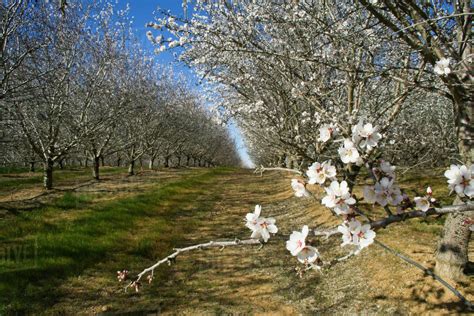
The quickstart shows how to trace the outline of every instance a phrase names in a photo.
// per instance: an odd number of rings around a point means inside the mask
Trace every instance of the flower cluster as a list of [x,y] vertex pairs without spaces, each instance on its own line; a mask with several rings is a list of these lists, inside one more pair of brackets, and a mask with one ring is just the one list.
[[[306,197],[310,195],[305,185],[325,185],[326,181],[331,181],[329,185],[324,187],[326,195],[322,199],[321,203],[332,210],[336,214],[343,217],[343,223],[336,228],[342,235],[342,246],[351,245],[356,247],[356,254],[373,243],[376,235],[370,224],[363,224],[356,217],[363,214],[356,207],[357,200],[353,195],[347,181],[338,182],[336,167],[329,161],[311,163],[305,173],[307,180],[291,179],[291,186],[296,197]],[[396,168],[387,161],[381,160],[376,166],[369,168],[369,163],[365,164],[374,178],[374,185],[364,187],[363,192],[364,200],[370,204],[377,204],[383,207],[390,213],[389,205],[396,206],[399,213],[415,205],[416,209],[426,212],[436,203],[431,187],[427,188],[425,197],[416,196],[412,202],[408,196],[395,184],[396,177],[395,172]],[[337,150],[343,164],[354,163],[360,166],[367,162],[370,153],[378,144],[382,137],[377,128],[370,123],[364,124],[362,120],[352,128],[352,137],[343,139],[343,145]],[[462,165],[453,165],[445,173],[450,188],[460,196],[471,198],[474,194],[474,164],[469,167]],[[286,244],[286,249],[302,263],[311,265],[319,259],[320,255],[317,249],[306,244],[306,238],[309,232],[309,227],[304,225],[301,232],[294,230]],[[260,218],[261,207],[257,205],[254,213],[249,213],[246,218],[247,222],[246,226],[252,230],[252,238],[262,238],[265,242],[270,238],[270,234],[278,231],[273,218]],[[325,125],[320,128],[320,136],[319,141],[328,142],[335,134],[336,128],[331,125]],[[474,227],[473,223],[469,220],[470,230]]]
[[291,252],[292,256],[296,256],[298,261],[305,264],[312,264],[320,257],[318,250],[314,247],[306,245],[306,238],[309,232],[309,227],[304,225],[301,232],[297,231],[293,231],[291,235],[290,234],[290,239],[286,243],[286,248]]
[[376,182],[374,186],[364,186],[364,198],[367,203],[373,204],[377,203],[383,207],[387,206],[389,204],[395,206],[399,205],[403,200],[404,198],[400,189],[395,183],[395,167],[390,165],[387,161],[382,161],[379,168],[373,168],[372,171],[375,178]]
[[262,238],[265,243],[270,239],[270,234],[275,234],[279,231],[275,224],[276,220],[273,218],[266,218],[260,217],[261,213],[261,206],[256,204],[255,208],[254,213],[248,213],[246,216],[246,226],[252,231],[251,238],[258,239]]
[[331,182],[330,186],[325,188],[327,194],[322,200],[322,204],[329,208],[333,209],[337,215],[346,214],[352,213],[350,206],[355,204],[356,200],[354,199],[349,191],[348,185],[346,181],[342,181],[340,184],[337,180]]
[[309,179],[308,184],[313,184],[317,183],[321,185],[325,183],[327,179],[334,180],[336,176],[336,170],[335,166],[332,166],[330,161],[326,161],[322,163],[316,162],[311,165],[306,172],[306,174]]
[[338,226],[338,230],[342,235],[343,242],[341,246],[349,245],[353,245],[357,247],[356,253],[373,243],[376,233],[372,230],[370,225],[366,224],[362,225],[359,221],[353,218],[352,220],[346,221],[341,225]]
[[127,270],[123,270],[121,271],[117,271],[117,278],[119,282],[122,282],[128,278],[129,271]]
[[382,135],[378,132],[378,128],[374,126],[370,123],[363,124],[362,119],[358,124],[352,127],[352,139],[354,143],[359,145],[361,148],[365,148],[367,151],[371,151],[375,147],[377,146],[382,137]]
[[433,194],[431,187],[428,187],[426,191],[426,196],[422,197],[418,197],[418,196],[414,198],[414,201],[416,205],[416,208],[424,212],[427,212],[430,208],[432,203],[436,202],[436,199],[432,196]]
[[349,139],[344,139],[344,143],[343,144],[338,150],[338,152],[340,156],[341,161],[346,164],[351,163],[356,163],[360,164],[362,161],[359,153],[354,143],[354,142]]
[[472,198],[474,195],[474,165],[470,165],[469,169],[466,165],[451,165],[449,169],[444,173],[445,177],[448,178],[448,186],[451,190],[456,192],[460,197],[465,197]]

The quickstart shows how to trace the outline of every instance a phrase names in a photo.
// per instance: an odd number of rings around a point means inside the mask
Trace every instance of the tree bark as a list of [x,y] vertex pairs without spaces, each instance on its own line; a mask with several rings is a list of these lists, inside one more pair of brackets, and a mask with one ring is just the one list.
[[129,176],[133,176],[135,174],[134,171],[135,164],[135,160],[131,160],[129,164],[128,173]]
[[[443,235],[438,244],[436,255],[436,262],[435,271],[442,277],[449,278],[456,281],[461,281],[465,278],[464,271],[468,262],[468,249],[471,232],[468,225],[463,224],[466,219],[474,217],[474,212],[459,214],[450,214],[447,216],[443,230]],[[473,118],[472,107],[473,105],[468,92],[461,87],[455,88],[451,91],[454,99],[456,115],[456,122],[458,143],[458,147],[461,158],[468,167],[473,161],[473,155],[474,147],[472,143],[474,126],[472,127]],[[458,197],[454,204],[462,203]]]
[[[456,281],[462,281],[464,278],[464,269],[466,268],[468,261],[468,246],[471,232],[468,225],[464,224],[464,221],[472,216],[474,212],[469,212],[465,213],[452,213],[447,216],[443,230],[443,235],[438,244],[435,271],[442,277],[449,278]],[[458,197],[454,204],[461,204],[463,203]]]
[[35,172],[35,161],[30,161],[29,166],[30,166],[29,169],[30,172]]
[[52,189],[53,185],[53,169],[54,163],[52,159],[48,158],[44,163],[44,173],[43,180],[44,188],[48,190]]
[[164,159],[164,166],[165,168],[169,168],[169,158],[167,155]]
[[101,179],[100,178],[99,173],[100,161],[100,157],[94,157],[93,160],[93,169],[92,167],[93,174],[93,178],[97,180]]
[[153,170],[155,158],[153,157],[151,157],[149,161],[149,169],[152,170]]

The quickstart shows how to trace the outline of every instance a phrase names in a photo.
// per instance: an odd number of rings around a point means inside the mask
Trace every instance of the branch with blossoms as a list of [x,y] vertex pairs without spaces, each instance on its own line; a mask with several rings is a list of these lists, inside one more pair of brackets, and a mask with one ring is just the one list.
[[[363,188],[363,201],[373,207],[378,206],[385,210],[387,216],[377,220],[371,220],[364,210],[358,205],[359,200],[352,192],[353,188],[346,180],[338,181],[337,169],[330,160],[322,162],[314,162],[304,173],[298,170],[281,168],[258,168],[260,172],[268,170],[291,171],[304,177],[291,179],[291,186],[296,197],[302,198],[313,195],[307,190],[307,185],[320,185],[324,190],[326,195],[321,199],[321,203],[342,219],[342,223],[336,228],[324,231],[312,230],[305,224],[300,231],[293,231],[286,242],[286,248],[304,267],[295,269],[300,276],[308,270],[320,270],[358,254],[365,248],[374,243],[377,230],[408,219],[459,212],[467,212],[474,211],[474,203],[468,202],[474,195],[474,166],[453,165],[445,172],[450,190],[456,193],[464,203],[459,205],[440,207],[429,186],[426,191],[426,195],[414,197],[413,202],[396,184],[396,167],[384,160],[370,161],[371,156],[382,137],[377,128],[361,120],[351,130],[351,138],[332,140],[338,131],[332,126],[323,126],[320,130],[320,141],[325,143],[331,140],[341,144],[338,150],[339,157],[343,164],[349,166],[366,167],[374,183]],[[261,216],[262,207],[257,204],[253,213],[248,213],[245,218],[245,226],[251,230],[251,239],[220,242],[211,242],[179,249],[140,273],[135,280],[130,282],[127,287],[131,287],[138,291],[142,277],[148,274],[148,281],[152,282],[154,269],[165,263],[171,264],[180,253],[197,249],[246,245],[266,244],[272,236],[279,232],[275,218]],[[324,262],[318,249],[305,242],[310,231],[316,236],[329,237],[342,234],[342,246],[352,246],[348,255]],[[124,280],[124,272],[119,272],[119,280]],[[473,226],[474,220],[470,220],[465,224]],[[391,207],[396,209],[396,213],[392,212]],[[347,179],[347,172],[343,176]]]

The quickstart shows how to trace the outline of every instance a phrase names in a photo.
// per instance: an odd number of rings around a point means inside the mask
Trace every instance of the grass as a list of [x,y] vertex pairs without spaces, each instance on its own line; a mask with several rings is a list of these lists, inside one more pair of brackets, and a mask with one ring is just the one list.
[[[0,168],[0,193],[5,193],[17,189],[23,189],[29,187],[38,187],[42,185],[43,179],[43,174],[40,169],[33,173],[28,172],[28,169],[20,168]],[[59,183],[75,181],[86,181],[91,179],[91,171],[89,168],[73,169],[66,169],[55,169],[53,175],[53,182],[55,187]],[[100,170],[100,176],[108,176],[126,172],[126,168],[116,167],[102,167]]]
[[[356,257],[321,273],[310,271],[301,279],[295,275],[294,269],[298,264],[285,248],[283,238],[273,239],[260,250],[254,248],[232,248],[198,251],[181,255],[173,266],[164,265],[155,271],[155,280],[151,285],[145,284],[139,293],[125,292],[114,276],[117,270],[128,269],[134,274],[170,253],[173,248],[219,239],[245,238],[250,234],[242,223],[245,213],[257,204],[263,204],[263,215],[275,217],[281,233],[286,234],[307,224],[331,227],[340,223],[326,209],[312,199],[295,199],[289,185],[290,175],[268,172],[261,177],[244,170],[219,168],[215,169],[187,169],[144,173],[134,177],[123,177],[124,169],[112,169],[107,180],[92,185],[79,192],[59,191],[39,208],[7,217],[0,222],[0,314],[66,314],[129,313],[137,315],[158,313],[209,314],[350,314],[365,313],[399,314],[436,312],[443,313],[453,312],[456,301],[430,278],[374,245],[363,251]],[[395,249],[399,249],[427,267],[433,267],[433,254],[444,218],[427,218],[408,221],[377,232],[377,238]],[[400,179],[401,185],[411,196],[424,194],[427,184],[431,185],[437,198],[443,197],[443,203],[450,203],[451,197],[445,198],[448,190],[440,172],[418,174],[408,173]],[[328,240],[308,238],[308,242],[317,247],[326,261],[344,254],[337,237]],[[86,181],[90,178],[89,170],[58,171],[58,184]],[[460,290],[473,299],[474,290],[460,284]],[[373,217],[384,216],[377,212]]]
[[[60,285],[70,277],[79,275],[86,269],[112,257],[118,253],[122,254],[116,265],[125,267],[139,257],[153,258],[157,247],[169,248],[182,237],[182,230],[171,227],[169,223],[183,215],[182,205],[191,204],[201,192],[195,188],[204,188],[211,183],[216,176],[230,171],[224,169],[214,169],[207,171],[191,172],[178,180],[164,185],[158,185],[145,193],[126,198],[93,205],[94,195],[66,193],[46,207],[5,220],[0,223],[0,248],[13,253],[13,249],[23,252],[19,259],[4,257],[0,267],[0,312],[29,312],[38,311],[53,305],[61,295]],[[64,217],[64,212],[75,213],[70,217]],[[188,220],[187,229],[192,228],[193,222]],[[147,228],[143,229],[143,222],[150,223]]]

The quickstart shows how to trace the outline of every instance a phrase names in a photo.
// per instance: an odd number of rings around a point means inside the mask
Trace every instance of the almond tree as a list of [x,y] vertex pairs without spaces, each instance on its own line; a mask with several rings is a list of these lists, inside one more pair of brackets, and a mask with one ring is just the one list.
[[96,94],[102,89],[107,72],[107,63],[93,58],[98,44],[91,28],[101,11],[105,13],[110,8],[106,6],[100,7],[95,11],[93,5],[72,4],[68,6],[68,13],[67,18],[58,10],[54,4],[42,3],[35,6],[36,29],[28,31],[31,36],[30,41],[42,43],[47,39],[49,44],[30,53],[30,57],[23,62],[17,76],[19,80],[23,82],[33,74],[34,79],[25,84],[24,92],[18,95],[10,101],[17,131],[26,139],[33,150],[43,160],[44,170],[44,185],[46,189],[51,189],[53,185],[53,170],[54,164],[62,161],[66,155],[82,141],[86,135],[91,133],[103,123],[99,120],[92,124],[89,116],[91,107],[94,103]]
[[[473,86],[471,37],[472,29],[472,3],[468,0],[429,2],[420,2],[409,0],[395,2],[391,1],[374,1],[358,0],[368,12],[379,21],[396,36],[408,45],[418,57],[432,66],[445,86],[445,96],[452,100],[454,116],[459,153],[463,162],[469,164],[473,162],[474,156],[474,138],[472,84]],[[457,214],[448,216],[444,227],[443,238],[438,245],[436,269],[440,274],[456,279],[461,278],[468,259],[467,255],[470,232],[467,226],[462,224],[472,214]],[[408,82],[413,86],[417,83]]]
[[[432,191],[429,187],[425,196],[409,197],[396,184],[395,168],[386,161],[380,160],[388,135],[397,133],[398,141],[411,135],[396,132],[397,118],[407,106],[415,106],[414,96],[435,93],[446,95],[445,91],[434,84],[431,66],[435,64],[434,72],[448,78],[452,73],[449,62],[440,58],[431,60],[419,57],[413,50],[413,46],[404,40],[397,40],[372,11],[380,10],[379,14],[384,15],[388,10],[360,0],[367,8],[338,1],[294,1],[290,3],[206,2],[198,1],[194,4],[197,12],[190,18],[180,18],[163,11],[157,21],[149,24],[152,29],[169,31],[175,38],[155,37],[151,30],[148,35],[150,40],[158,45],[157,52],[180,47],[180,59],[195,69],[207,82],[211,83],[222,97],[218,104],[227,116],[235,117],[246,133],[257,147],[264,143],[276,148],[271,152],[294,161],[291,168],[259,168],[262,172],[266,170],[284,170],[298,174],[290,183],[298,198],[312,195],[305,186],[320,184],[327,194],[320,201],[344,222],[337,228],[321,232],[312,230],[316,235],[327,236],[342,235],[343,245],[356,246],[348,256],[326,262],[314,247],[305,245],[305,239],[310,230],[305,226],[301,232],[294,232],[287,243],[287,249],[305,265],[304,271],[321,268],[356,254],[374,242],[376,230],[415,217],[446,214],[465,214],[472,211],[470,200],[474,195],[474,169],[469,163],[451,167],[445,174],[451,189],[457,193],[463,204],[456,206],[438,207]],[[260,218],[256,208],[255,217],[247,216],[248,226],[252,231],[251,240],[217,243],[212,242],[181,249],[141,272],[129,285],[138,289],[140,278],[185,251],[206,247],[252,245],[267,241],[271,233],[275,233],[274,219]],[[365,187],[363,200],[385,211],[384,218],[372,219],[371,212],[358,203],[363,199],[354,194],[354,186],[362,168],[370,175],[372,185]],[[425,44],[433,33],[430,29],[422,40]],[[473,307],[464,297],[453,290],[468,306]],[[426,45],[418,45],[417,50],[422,52]],[[463,223],[463,230],[470,226]],[[421,12],[405,8],[405,11]],[[421,22],[429,28],[430,23]]]

